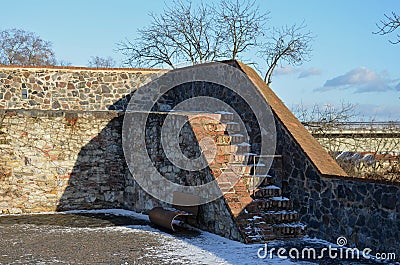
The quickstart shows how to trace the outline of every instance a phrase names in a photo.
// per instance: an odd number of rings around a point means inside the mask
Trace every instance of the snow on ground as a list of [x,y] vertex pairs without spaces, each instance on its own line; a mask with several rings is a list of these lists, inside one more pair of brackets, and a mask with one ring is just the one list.
[[[192,237],[178,236],[166,233],[147,225],[132,225],[124,227],[107,227],[101,229],[118,230],[123,233],[137,232],[139,230],[151,234],[160,240],[160,246],[148,248],[148,256],[153,256],[158,257],[172,264],[236,264],[244,265],[252,264],[277,264],[281,265],[292,264],[317,264],[308,262],[294,262],[287,259],[281,259],[275,256],[271,260],[269,256],[263,259],[258,257],[257,253],[260,248],[264,248],[265,244],[254,244],[250,245],[231,240],[211,233],[199,230],[200,234]],[[149,220],[147,215],[125,210],[113,209],[109,210],[72,211],[65,212],[67,213],[106,213],[116,215],[130,216],[142,220]],[[76,229],[83,229],[81,228],[73,228]]]
[[[155,261],[159,264],[227,264],[243,265],[250,264],[270,264],[274,265],[299,264],[327,264],[331,265],[342,264],[351,265],[358,264],[378,264],[372,260],[340,260],[327,260],[324,255],[324,260],[302,259],[284,259],[277,256],[279,248],[284,247],[289,250],[294,248],[300,250],[312,247],[318,250],[330,246],[334,248],[340,247],[323,240],[307,238],[270,242],[266,244],[254,244],[248,245],[207,232],[193,228],[176,233],[170,233],[162,231],[151,226],[148,216],[131,211],[116,209],[101,210],[69,211],[55,214],[65,215],[70,214],[99,214],[129,217],[137,220],[125,221],[121,224],[108,225],[104,223],[84,225],[87,219],[82,219],[82,226],[73,225],[81,219],[73,219],[72,225],[65,223],[58,225],[51,222],[46,226],[36,226],[35,222],[18,224],[22,229],[26,225],[35,236],[36,229],[38,234],[44,233],[45,238],[58,241],[57,237],[63,235],[69,240],[79,239],[81,244],[86,245],[86,238],[108,242],[103,236],[110,238],[110,242],[116,242],[121,239],[122,246],[115,245],[104,251],[103,244],[98,244],[93,247],[94,251],[102,251],[103,256],[96,257],[101,260],[102,257],[111,254],[118,260],[133,260],[134,264],[154,264],[148,261]],[[68,261],[71,257],[63,252],[56,252],[56,256]],[[86,259],[88,254],[81,251],[78,259]],[[24,248],[36,255],[36,250],[22,244]],[[44,252],[45,257],[39,255],[36,260],[42,260],[47,257]],[[31,218],[39,222],[44,221],[39,218]],[[8,254],[13,255],[12,248]],[[133,263],[120,263],[124,265]],[[265,257],[259,258],[258,254]],[[287,256],[288,252],[282,254]],[[270,255],[273,250],[274,255]],[[74,248],[73,244],[69,247]],[[267,251],[264,250],[267,245]]]

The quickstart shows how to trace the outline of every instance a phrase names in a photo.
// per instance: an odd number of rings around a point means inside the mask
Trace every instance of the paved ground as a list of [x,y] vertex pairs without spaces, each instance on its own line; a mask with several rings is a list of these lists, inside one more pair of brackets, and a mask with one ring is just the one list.
[[162,264],[162,260],[152,257],[146,257],[147,247],[159,244],[156,238],[139,230],[133,233],[124,233],[118,230],[103,229],[109,227],[130,224],[141,224],[145,222],[131,217],[116,217],[111,215],[97,214],[68,214],[64,215],[41,215],[0,217],[0,264],[7,264],[38,264],[43,263],[50,264],[65,263],[84,264],[93,263],[116,264],[123,264],[127,262],[131,264],[152,264]]
[[[295,264],[376,264],[370,260],[357,261],[319,260],[318,262],[281,260],[276,257],[272,259],[261,259],[257,257],[257,250],[263,245],[246,245],[219,237],[208,233],[196,231],[185,231],[172,235],[150,226],[147,218],[136,218],[132,216],[117,216],[107,213],[81,213],[77,214],[62,214],[7,216],[0,216],[0,264]],[[300,241],[295,241],[290,244],[279,242],[271,246],[300,247],[309,246],[310,242]],[[311,242],[311,246],[324,247],[317,242]]]

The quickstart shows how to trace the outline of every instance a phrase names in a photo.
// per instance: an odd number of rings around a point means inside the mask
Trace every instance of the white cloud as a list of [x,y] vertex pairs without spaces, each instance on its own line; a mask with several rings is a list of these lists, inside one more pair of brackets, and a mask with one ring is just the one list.
[[397,85],[395,88],[397,91],[400,91],[400,83],[398,84]]
[[356,107],[357,111],[360,115],[360,116],[368,121],[372,119],[376,121],[400,121],[400,115],[399,117],[400,110],[400,106],[392,105],[383,105],[365,104],[361,104]]
[[299,73],[298,78],[305,78],[311,76],[319,75],[322,73],[320,69],[314,68],[305,69],[303,68],[297,68],[290,66],[286,66],[282,67],[276,68],[274,75],[288,75],[295,74]]
[[282,67],[276,68],[275,73],[275,75],[288,75],[299,72],[300,70],[299,68],[295,68],[291,66],[286,66]]
[[355,93],[374,92],[382,92],[397,89],[395,90],[400,90],[398,87],[399,85],[395,87],[392,85],[393,81],[386,78],[372,70],[365,67],[358,67],[344,74],[331,79],[326,81],[323,87],[316,90],[321,91],[325,91],[337,89],[355,89]]
[[306,69],[302,71],[301,71],[298,77],[299,78],[305,78],[311,76],[317,75],[321,75],[322,71],[316,68],[308,68],[310,69]]

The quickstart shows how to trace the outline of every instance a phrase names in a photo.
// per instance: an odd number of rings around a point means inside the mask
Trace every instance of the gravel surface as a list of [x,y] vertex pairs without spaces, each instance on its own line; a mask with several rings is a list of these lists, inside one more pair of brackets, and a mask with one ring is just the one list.
[[[1,216],[0,218],[0,264],[7,264],[168,264],[159,257],[155,257],[149,253],[153,247],[161,244],[157,237],[150,233],[132,228],[127,231],[125,225],[149,225],[146,221],[135,219],[131,217],[115,216],[107,214],[53,214],[47,215]],[[117,226],[122,226],[119,230]]]
[[[300,264],[319,264],[330,265],[343,264],[347,265],[378,264],[373,260],[333,260],[329,259],[311,260],[299,260],[281,259],[276,256],[272,258],[262,259],[258,258],[257,252],[264,244],[247,245],[212,234],[196,230],[182,230],[177,233],[171,234],[167,231],[162,231],[152,226],[146,216],[127,211],[120,215],[111,209],[111,213],[89,212],[54,214],[18,215],[12,216],[0,215],[0,264],[125,264],[252,264],[271,264],[275,265]],[[282,248],[288,249],[293,248],[301,249],[307,247],[312,247],[319,250],[331,243],[325,241],[305,238],[293,240],[272,242],[268,243],[268,247]],[[388,262],[386,264],[400,264]]]

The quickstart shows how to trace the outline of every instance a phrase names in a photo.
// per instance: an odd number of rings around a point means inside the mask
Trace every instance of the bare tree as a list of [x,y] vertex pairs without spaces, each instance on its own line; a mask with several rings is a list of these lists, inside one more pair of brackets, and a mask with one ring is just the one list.
[[265,24],[267,20],[267,13],[260,12],[254,1],[246,0],[241,1],[237,0],[233,1],[221,0],[217,7],[212,6],[201,3],[195,6],[190,2],[174,1],[172,7],[166,7],[163,14],[159,15],[151,14],[152,22],[150,26],[138,31],[140,37],[132,42],[128,40],[119,43],[119,49],[127,59],[125,63],[131,65],[148,66],[167,65],[175,69],[176,63],[188,61],[195,64],[221,59],[235,59],[241,54],[258,44],[259,37],[264,35]]
[[21,29],[8,29],[0,32],[0,64],[9,65],[26,65],[30,66],[47,65],[55,65],[56,63],[54,52],[50,41],[45,41],[35,34],[36,33],[26,31]]
[[70,61],[61,59],[62,60],[57,60],[57,65],[60,66],[72,66],[72,63]]
[[298,119],[307,127],[314,127],[318,125],[318,130],[321,130],[321,126],[324,128],[334,127],[338,124],[352,121],[358,114],[356,111],[356,105],[352,103],[347,102],[343,102],[339,105],[326,104],[322,106],[317,104],[310,107],[305,106],[302,104],[300,104],[294,108],[293,112]]
[[118,44],[119,51],[126,57],[125,63],[132,66],[146,66],[150,67],[166,65],[175,68],[178,62],[190,62],[194,64],[223,59],[238,59],[245,53],[254,49],[255,54],[259,53],[266,60],[268,67],[265,77],[265,82],[271,83],[271,77],[278,63],[285,62],[291,65],[299,65],[304,61],[308,60],[311,50],[311,42],[313,38],[310,32],[304,32],[305,28],[304,24],[278,29],[273,29],[269,39],[265,44],[265,38],[268,32],[266,26],[269,13],[260,11],[254,0],[220,0],[217,6],[206,5],[202,3],[195,6],[190,2],[177,1],[173,2],[173,7],[166,7],[163,14],[159,15],[151,14],[152,22],[149,27],[138,30],[139,38],[133,41],[126,40]]
[[399,148],[400,140],[400,123],[396,122],[377,122],[372,118],[368,121],[354,122],[354,118],[358,116],[355,110],[355,105],[350,103],[343,103],[339,106],[327,105],[323,106],[315,105],[312,107],[306,107],[301,104],[295,108],[294,113],[308,130],[350,176],[393,181],[400,181],[400,152]]
[[201,63],[213,60],[220,57],[219,48],[222,42],[222,34],[215,30],[212,12],[209,7],[202,4],[195,7],[189,2],[175,1],[173,3],[174,7],[166,7],[163,14],[159,15],[151,14],[152,21],[149,27],[138,30],[139,38],[132,42],[127,40],[119,43],[119,49],[127,59],[125,63],[129,65],[149,66],[166,65],[175,68],[176,62],[189,61],[193,64]]
[[268,17],[268,12],[261,13],[258,7],[256,6],[254,1],[238,1],[240,0],[232,1],[222,0],[220,3],[220,8],[216,12],[217,20],[217,24],[224,37],[224,49],[228,58],[232,59],[236,59],[238,55],[259,44],[259,37],[265,36],[265,27]]
[[106,57],[92,56],[88,62],[88,66],[90,67],[99,68],[110,68],[115,67],[116,62],[115,61],[112,57]]
[[269,86],[272,81],[272,76],[276,67],[280,63],[285,62],[290,65],[295,66],[301,65],[304,61],[308,61],[312,50],[311,47],[311,43],[314,37],[310,31],[304,31],[306,27],[303,23],[300,25],[294,25],[289,27],[275,28],[272,31],[271,37],[269,39],[263,46],[259,53],[265,59],[267,66],[267,70],[264,77],[264,80]]
[[[399,16],[394,12],[392,12],[391,15],[384,14],[385,18],[382,20],[377,24],[378,30],[377,32],[374,32],[374,34],[386,35],[392,33],[400,27],[400,16]],[[393,41],[389,39],[389,43],[396,44],[400,43],[400,34],[397,34],[397,39]]]

